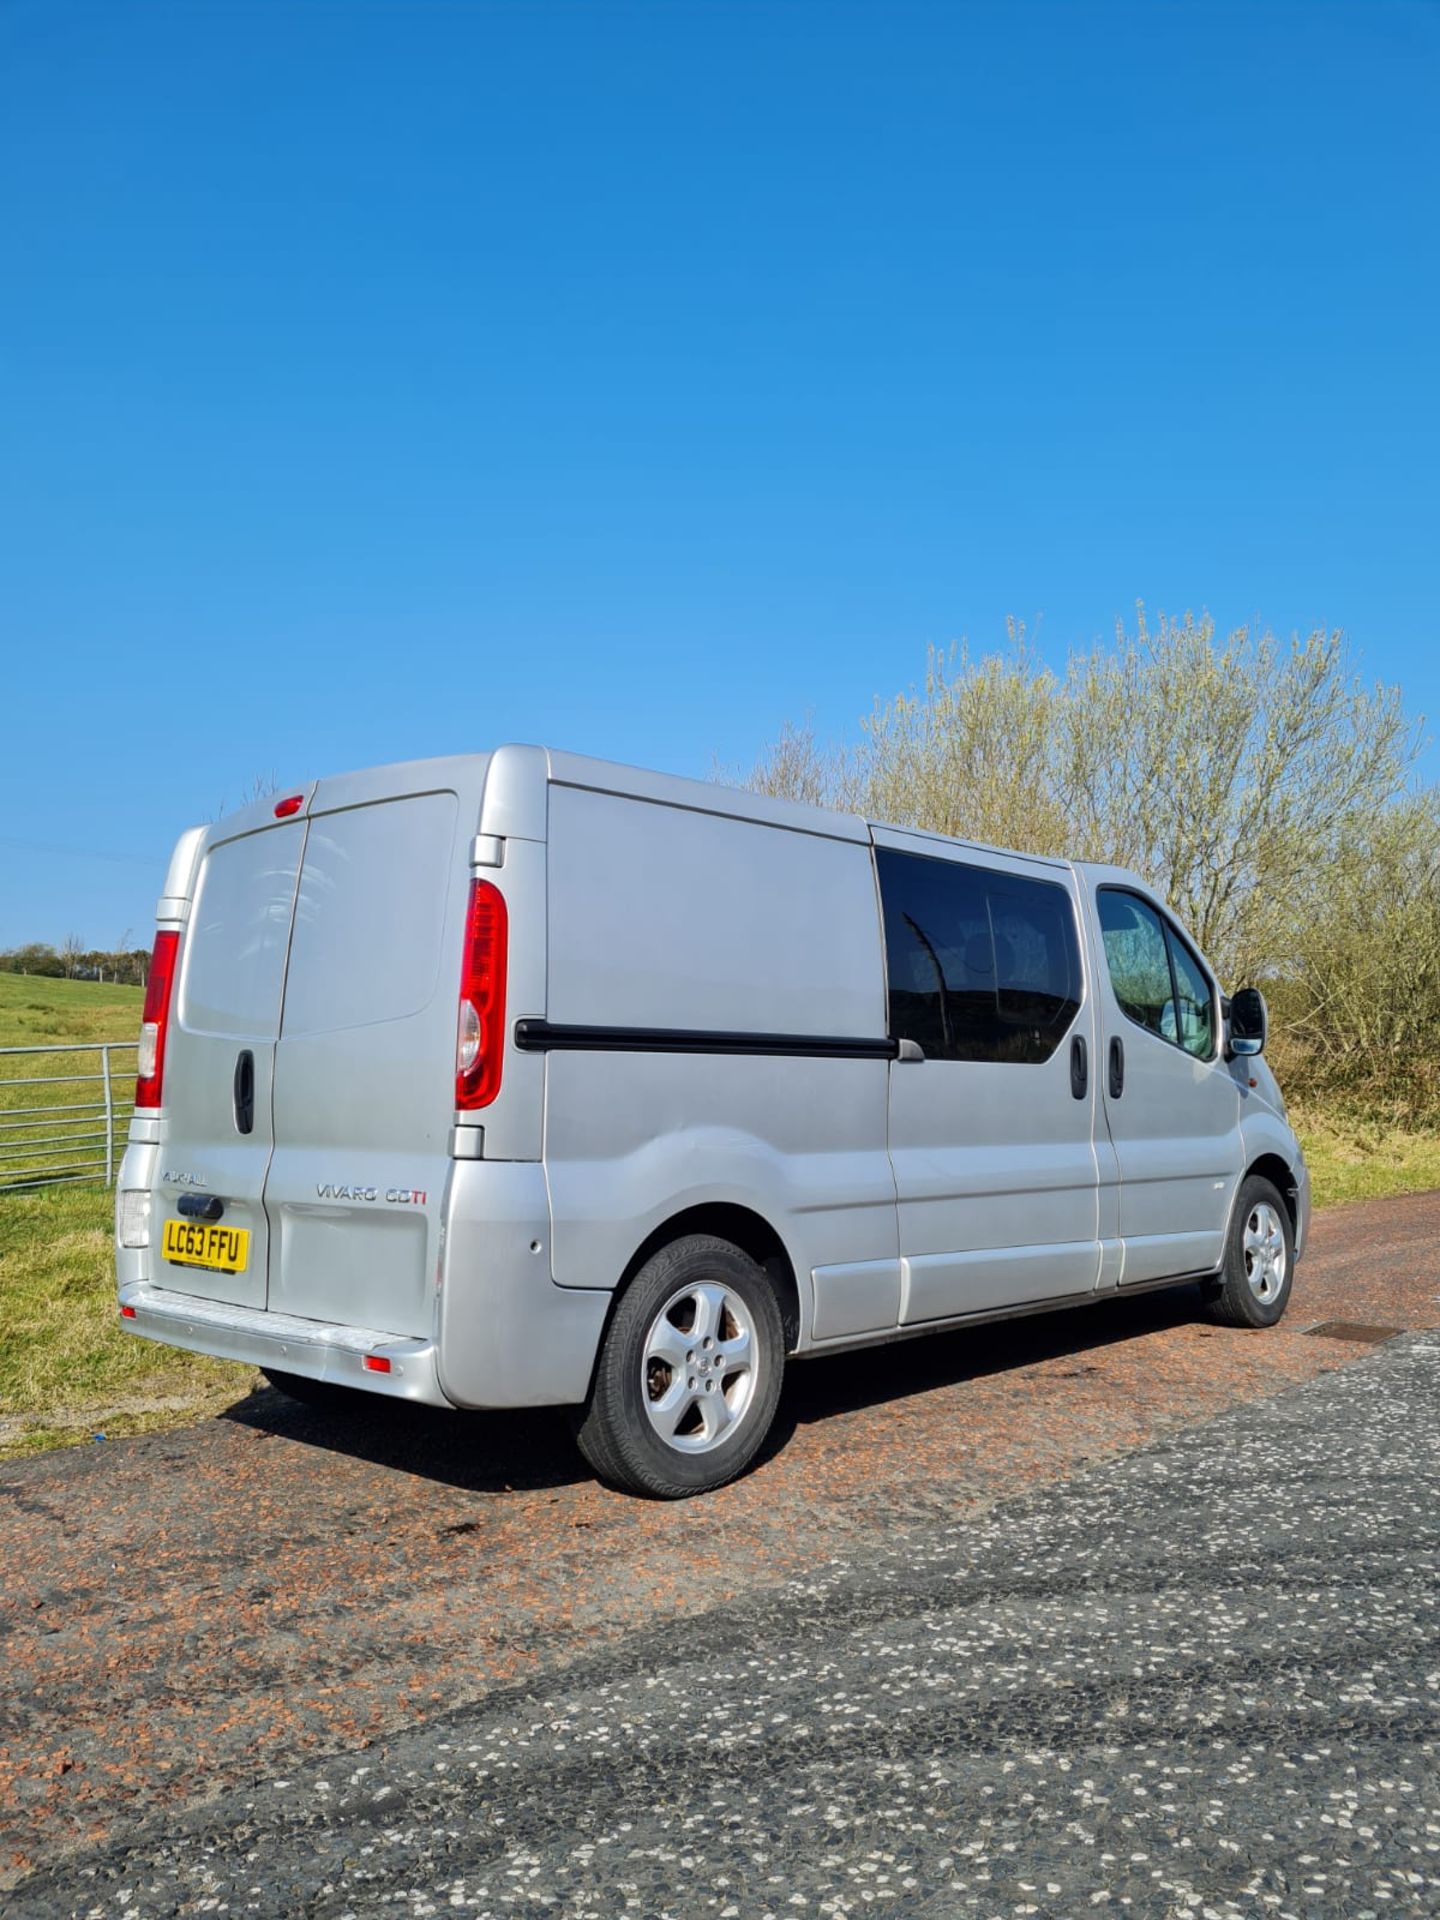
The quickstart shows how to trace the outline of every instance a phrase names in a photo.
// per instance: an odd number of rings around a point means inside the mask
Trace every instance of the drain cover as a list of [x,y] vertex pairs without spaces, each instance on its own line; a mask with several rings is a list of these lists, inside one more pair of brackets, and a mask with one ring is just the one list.
[[1323,1322],[1306,1329],[1307,1334],[1335,1339],[1366,1343],[1380,1343],[1396,1336],[1402,1330],[1394,1327],[1333,1320]]

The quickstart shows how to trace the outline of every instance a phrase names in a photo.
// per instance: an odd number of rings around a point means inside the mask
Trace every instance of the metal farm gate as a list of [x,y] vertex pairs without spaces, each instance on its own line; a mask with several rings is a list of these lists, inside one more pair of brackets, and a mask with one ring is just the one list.
[[46,1185],[101,1180],[112,1185],[119,1158],[123,1153],[133,1103],[137,1042],[132,1040],[0,1048],[0,1194]]

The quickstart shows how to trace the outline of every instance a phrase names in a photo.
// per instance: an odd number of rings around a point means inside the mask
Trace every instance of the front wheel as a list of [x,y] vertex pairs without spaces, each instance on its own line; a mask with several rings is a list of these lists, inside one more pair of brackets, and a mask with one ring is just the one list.
[[661,1498],[678,1498],[714,1489],[739,1474],[754,1459],[770,1427],[779,1397],[785,1358],[784,1330],[774,1290],[760,1266],[732,1244],[710,1236],[694,1234],[660,1250],[640,1269],[616,1306],[598,1359],[595,1381],[577,1432],[579,1448],[601,1478],[619,1489]]
[[1276,1187],[1259,1175],[1246,1179],[1238,1195],[1221,1275],[1207,1297],[1206,1305],[1211,1318],[1223,1324],[1260,1330],[1275,1325],[1285,1312],[1292,1287],[1295,1257],[1291,1215]]

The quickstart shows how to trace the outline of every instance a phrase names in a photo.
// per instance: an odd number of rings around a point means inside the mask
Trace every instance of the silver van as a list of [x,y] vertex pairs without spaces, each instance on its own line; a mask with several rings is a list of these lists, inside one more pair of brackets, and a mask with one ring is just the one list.
[[1263,1052],[1265,1003],[1253,988],[1226,1002],[1210,969],[1162,901],[1125,871],[1011,853],[533,746],[330,777],[180,837],[165,882],[143,1022],[136,1112],[117,1190],[119,1313],[135,1334],[255,1364],[299,1399],[354,1400],[355,1390],[455,1409],[574,1406],[583,1454],[612,1485],[669,1498],[716,1487],[752,1461],[774,1416],[786,1359],[1186,1282],[1228,1323],[1265,1328],[1283,1314],[1309,1219],[1309,1176]]

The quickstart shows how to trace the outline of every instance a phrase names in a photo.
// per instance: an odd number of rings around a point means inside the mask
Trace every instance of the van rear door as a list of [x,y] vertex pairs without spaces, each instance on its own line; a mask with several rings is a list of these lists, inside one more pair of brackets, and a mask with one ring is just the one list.
[[[321,782],[314,797],[297,898],[274,1080],[274,1150],[264,1197],[272,1231],[268,1306],[272,1311],[403,1335],[428,1335],[432,1322],[453,1109],[458,978],[469,863],[456,839],[461,803],[455,790],[415,792],[415,768],[393,768]],[[483,760],[456,771],[475,820]]]
[[[177,994],[166,1040],[164,1106],[155,1198],[157,1216],[155,1282],[166,1289],[238,1306],[265,1306],[269,1236],[262,1196],[272,1148],[272,1086],[290,929],[305,836],[304,823],[289,820],[212,841],[204,850],[182,936]],[[207,1224],[229,1229],[227,1235],[204,1235]]]

